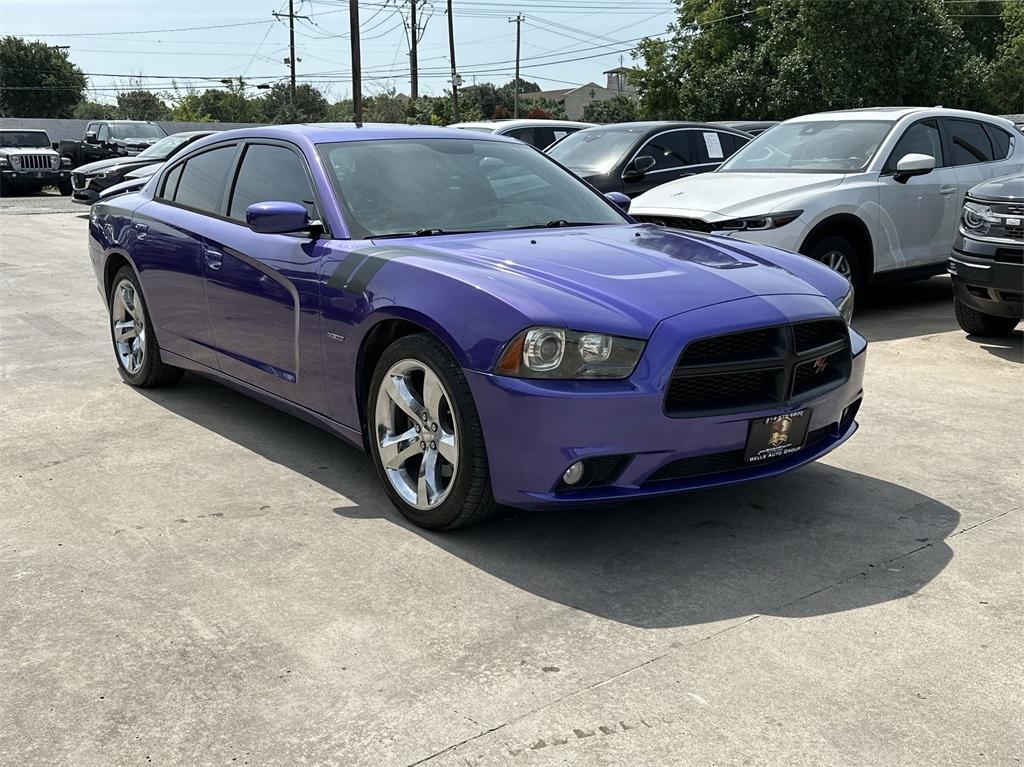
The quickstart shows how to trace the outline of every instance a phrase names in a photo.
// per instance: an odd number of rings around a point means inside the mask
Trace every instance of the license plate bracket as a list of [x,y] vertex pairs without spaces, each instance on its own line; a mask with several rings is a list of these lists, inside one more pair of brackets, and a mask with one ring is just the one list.
[[802,449],[806,438],[811,416],[811,408],[806,408],[793,412],[764,418],[754,419],[749,423],[747,440],[744,455],[744,463],[754,464],[778,458]]

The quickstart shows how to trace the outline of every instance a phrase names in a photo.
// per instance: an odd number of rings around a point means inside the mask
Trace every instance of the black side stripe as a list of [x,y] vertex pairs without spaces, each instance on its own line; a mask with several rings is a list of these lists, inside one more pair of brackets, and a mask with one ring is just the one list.
[[411,256],[438,258],[446,257],[414,248],[390,247],[381,247],[352,252],[341,262],[328,281],[328,287],[352,293],[361,293],[366,290],[372,280],[384,265],[393,260]]

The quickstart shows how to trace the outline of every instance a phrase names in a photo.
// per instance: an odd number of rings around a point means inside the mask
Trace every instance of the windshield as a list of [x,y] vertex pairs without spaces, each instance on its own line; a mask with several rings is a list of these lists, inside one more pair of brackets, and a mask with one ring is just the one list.
[[353,238],[493,231],[552,226],[608,224],[622,224],[626,220],[606,200],[529,145],[468,138],[445,139],[410,139],[359,141],[322,145],[319,152],[331,170]]
[[162,138],[167,135],[158,125],[149,123],[140,123],[138,124],[110,124],[110,130],[113,138],[122,140],[139,138],[139,139]]
[[182,134],[176,134],[166,137],[160,140],[137,155],[137,158],[148,159],[158,159],[163,160],[168,158],[182,146],[191,140],[193,136]]
[[9,148],[21,148],[30,147],[35,148],[50,147],[50,141],[47,134],[41,131],[4,131],[0,133],[0,147]]
[[724,163],[717,172],[847,172],[863,170],[870,160],[895,123],[886,121],[821,120],[780,124],[758,136]]
[[577,171],[586,171],[594,173],[603,173],[612,169],[640,137],[641,132],[637,130],[593,128],[579,131],[566,137],[551,148],[548,153],[553,158],[567,167]]

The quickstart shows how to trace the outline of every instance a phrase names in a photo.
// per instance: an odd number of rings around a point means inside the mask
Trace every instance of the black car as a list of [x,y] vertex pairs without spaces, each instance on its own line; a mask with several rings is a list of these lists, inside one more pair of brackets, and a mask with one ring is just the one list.
[[682,177],[715,170],[722,162],[750,140],[751,136],[741,131],[705,123],[687,122],[633,122],[598,126],[582,130],[570,135],[548,148],[547,154],[604,193],[616,191],[634,197],[657,186]]
[[958,325],[968,333],[986,336],[1009,335],[1024,316],[1024,175],[1015,175],[990,180],[971,188],[967,194],[961,216],[958,235],[948,265],[954,288],[954,307]]
[[70,174],[73,188],[72,197],[75,202],[91,205],[98,200],[102,191],[122,181],[128,172],[150,165],[162,163],[193,142],[215,131],[194,131],[176,133],[161,139],[137,155],[131,156],[109,158],[78,167]]
[[719,126],[734,129],[751,135],[756,136],[779,124],[779,121],[717,121],[712,124]]

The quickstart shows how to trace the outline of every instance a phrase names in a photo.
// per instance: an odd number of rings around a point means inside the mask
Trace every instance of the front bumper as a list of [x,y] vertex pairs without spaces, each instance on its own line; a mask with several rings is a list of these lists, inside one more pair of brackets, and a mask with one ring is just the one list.
[[46,170],[42,169],[22,170],[5,169],[0,173],[6,181],[19,185],[56,185],[70,177],[70,170]]
[[72,194],[72,200],[78,203],[92,205],[99,199],[101,192],[122,180],[122,176],[99,178],[95,176],[87,176],[76,172],[71,175],[73,185]]
[[955,297],[968,306],[987,315],[1020,319],[1024,319],[1024,243],[993,242],[958,235],[947,266],[952,279]]
[[[853,416],[862,398],[866,340],[850,330],[852,362],[850,377],[839,387],[819,396],[788,404],[783,408],[702,417],[672,418],[664,413],[665,390],[681,351],[689,340],[764,326],[835,316],[835,310],[825,298],[806,296],[778,296],[751,298],[700,309],[665,320],[656,329],[633,376],[623,381],[550,381],[518,379],[478,372],[466,372],[483,428],[491,474],[492,490],[499,503],[524,508],[610,503],[701,488],[725,485],[776,475],[818,459],[848,439],[857,429]],[[733,455],[745,447],[750,421],[805,408],[813,408],[807,434],[815,436],[803,449],[765,464],[742,464],[731,468],[673,478],[652,480],[654,473],[680,460],[700,456]],[[563,472],[576,460],[628,455],[628,460],[610,483],[573,491],[560,484]]]

